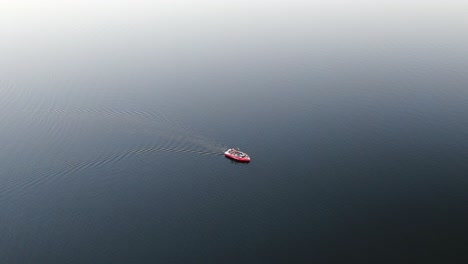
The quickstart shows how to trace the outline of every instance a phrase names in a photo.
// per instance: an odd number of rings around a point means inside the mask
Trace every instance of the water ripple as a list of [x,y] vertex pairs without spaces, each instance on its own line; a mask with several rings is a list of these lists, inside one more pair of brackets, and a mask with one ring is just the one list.
[[[35,189],[39,186],[50,184],[55,181],[59,181],[73,174],[106,166],[112,166],[124,160],[141,155],[151,155],[159,153],[177,153],[194,154],[202,156],[221,156],[225,148],[222,144],[185,124],[168,117],[165,113],[139,109],[85,108],[60,108],[53,104],[47,104],[43,102],[32,104],[27,108],[22,109],[24,116],[22,124],[27,129],[33,129],[38,132],[24,134],[22,140],[30,143],[30,149],[22,154],[33,157],[27,169],[17,168],[7,177],[1,179],[0,190],[1,197],[8,197],[14,194],[25,194]],[[57,150],[69,146],[80,146],[85,139],[100,133],[102,138],[127,136],[131,132],[136,132],[135,137],[142,133],[148,133],[143,140],[138,140],[129,145],[127,141],[121,146],[111,145],[106,147],[92,150],[86,158],[81,157],[83,153],[77,156],[72,152],[84,150],[71,148],[66,150]],[[12,96],[14,86],[2,84],[3,94]],[[100,126],[105,127],[102,131],[98,130]],[[112,125],[102,126],[103,123]],[[18,142],[17,144],[11,148],[18,147]]]

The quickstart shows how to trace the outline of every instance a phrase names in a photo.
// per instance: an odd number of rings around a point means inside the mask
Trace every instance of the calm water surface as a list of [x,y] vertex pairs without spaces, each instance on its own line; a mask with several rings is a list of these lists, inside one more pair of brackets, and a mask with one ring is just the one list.
[[[189,2],[182,5],[156,4],[98,7],[91,3],[69,7],[45,0],[44,6],[14,6],[1,9],[0,83],[0,263],[294,263],[435,261],[442,264],[460,261],[467,257],[468,145],[468,22],[459,3],[433,1],[408,5],[404,2],[377,6],[361,1],[355,7],[340,3],[242,3],[223,6],[206,0],[202,6]],[[253,158],[250,164],[237,163],[222,157],[224,149],[238,146]]]

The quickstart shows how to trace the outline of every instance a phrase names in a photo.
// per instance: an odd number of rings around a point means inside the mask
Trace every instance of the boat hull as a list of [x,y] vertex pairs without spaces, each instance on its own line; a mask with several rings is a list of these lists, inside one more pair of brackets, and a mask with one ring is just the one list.
[[238,155],[235,154],[230,152],[232,150],[230,149],[225,152],[224,153],[225,157],[238,161],[243,162],[250,162],[250,157],[246,154],[242,152],[240,153],[244,154],[244,156]]

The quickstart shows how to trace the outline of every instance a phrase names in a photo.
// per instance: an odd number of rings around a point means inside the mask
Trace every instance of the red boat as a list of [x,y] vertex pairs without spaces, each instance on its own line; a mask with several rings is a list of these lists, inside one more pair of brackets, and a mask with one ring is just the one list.
[[242,162],[248,162],[250,161],[250,157],[245,153],[239,150],[239,148],[230,148],[224,152],[225,156],[232,159]]

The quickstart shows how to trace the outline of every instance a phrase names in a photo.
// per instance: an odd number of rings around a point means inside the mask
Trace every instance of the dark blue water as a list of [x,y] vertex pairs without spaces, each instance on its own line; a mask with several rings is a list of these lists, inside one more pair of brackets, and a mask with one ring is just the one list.
[[[0,125],[0,263],[247,263],[414,262],[456,263],[466,259],[468,240],[468,56],[467,21],[460,3],[433,2],[414,4],[399,3],[376,6],[363,2],[354,7],[344,3],[252,3],[222,4],[214,2],[175,4],[125,4],[103,8],[91,3],[68,6],[46,1],[43,6],[11,6],[0,11]],[[225,158],[221,152],[230,147],[239,147],[251,156],[252,162],[244,165]]]

